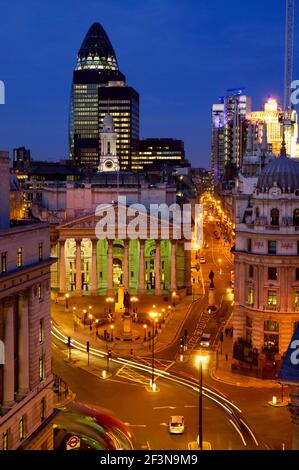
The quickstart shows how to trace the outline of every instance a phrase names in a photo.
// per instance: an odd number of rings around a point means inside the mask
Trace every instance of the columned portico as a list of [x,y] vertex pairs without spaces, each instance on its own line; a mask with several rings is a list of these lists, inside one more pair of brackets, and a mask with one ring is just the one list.
[[65,258],[65,240],[59,240],[59,280],[60,292],[63,293],[66,291],[66,277]]
[[97,258],[97,244],[98,240],[96,239],[92,239],[92,254],[91,265],[92,263],[91,270],[91,293],[96,296],[98,289],[98,283]]
[[82,293],[82,286],[81,267],[81,239],[76,239],[76,293],[77,295],[81,295]]
[[8,298],[4,300],[5,336],[4,334],[5,352],[4,377],[3,404],[4,409],[10,408],[14,403],[14,312],[13,308],[12,299]]
[[144,251],[145,247],[145,241],[141,239],[139,242],[140,249],[139,256],[139,290],[140,294],[144,293],[145,291],[145,271],[144,267],[145,263]]
[[155,285],[155,295],[161,295],[161,253],[160,240],[156,240],[156,244],[155,261],[156,280]]
[[108,258],[107,277],[107,293],[108,295],[112,295],[114,294],[113,283],[113,240],[108,239]]
[[28,294],[26,290],[19,295],[19,329],[18,333],[19,339],[19,354],[18,358],[19,362],[19,378],[18,376],[19,383],[18,398],[23,397],[28,393],[29,389],[29,334],[28,311]]

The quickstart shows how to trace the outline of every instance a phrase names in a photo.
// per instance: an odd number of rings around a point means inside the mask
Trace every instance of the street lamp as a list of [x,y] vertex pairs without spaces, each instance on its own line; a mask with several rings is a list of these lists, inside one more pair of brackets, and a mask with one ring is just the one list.
[[220,275],[222,274],[221,267],[222,260],[220,257],[218,260],[219,265],[219,269]]
[[133,306],[133,313],[136,313],[137,311],[136,305],[139,299],[136,297],[134,296],[130,298],[130,300]]
[[111,342],[113,342],[113,335],[114,325],[112,325],[110,326],[111,332]]
[[199,367],[199,417],[198,415],[199,421],[199,425],[198,432],[199,430],[198,441],[198,445],[200,450],[203,450],[203,428],[202,424],[203,420],[202,418],[203,412],[203,402],[202,397],[203,399],[202,388],[202,374],[203,364],[207,364],[209,357],[206,355],[198,355],[196,358],[196,362]]
[[175,306],[176,292],[173,292],[172,294],[172,298],[173,302],[172,301],[174,308]]
[[111,314],[111,305],[114,301],[114,298],[112,297],[107,297],[106,300],[107,304],[108,302],[109,308],[109,314]]
[[144,341],[146,341],[147,337],[147,325],[145,324],[143,325],[144,329]]
[[65,296],[65,311],[68,312],[69,310],[69,293],[66,293]]
[[150,312],[149,316],[152,322],[152,375],[151,386],[153,391],[157,390],[156,389],[156,385],[154,381],[154,347],[155,329],[155,323],[157,319],[157,312]]

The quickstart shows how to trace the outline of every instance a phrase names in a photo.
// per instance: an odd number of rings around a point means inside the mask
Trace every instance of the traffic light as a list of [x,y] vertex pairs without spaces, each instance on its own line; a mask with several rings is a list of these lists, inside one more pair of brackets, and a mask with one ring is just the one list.
[[184,346],[184,341],[185,343],[184,338],[185,337],[181,337],[180,340],[180,347],[183,348]]
[[87,353],[89,353],[90,343],[91,342],[87,341],[86,346]]
[[70,349],[71,345],[71,338],[69,335],[68,340],[68,346]]
[[108,350],[108,360],[110,360],[112,356],[112,351],[110,350]]

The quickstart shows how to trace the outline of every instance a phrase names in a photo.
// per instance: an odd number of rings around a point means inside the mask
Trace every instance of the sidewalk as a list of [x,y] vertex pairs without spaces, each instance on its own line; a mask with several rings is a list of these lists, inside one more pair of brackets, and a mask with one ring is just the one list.
[[[183,298],[179,304],[168,308],[169,304],[161,298],[151,297],[147,296],[139,299],[138,308],[138,317],[147,320],[147,328],[144,328],[144,323],[132,323],[132,341],[120,341],[120,337],[123,329],[123,321],[120,313],[113,313],[114,321],[112,322],[108,320],[108,313],[104,315],[104,309],[108,307],[103,304],[103,300],[96,297],[84,297],[81,298],[75,297],[69,299],[68,311],[66,311],[65,306],[52,302],[51,307],[51,313],[52,319],[57,328],[66,335],[84,344],[90,340],[90,346],[105,350],[109,349],[113,350],[117,350],[117,354],[131,355],[132,349],[134,354],[143,355],[149,355],[149,340],[148,333],[152,331],[152,327],[148,320],[148,313],[153,310],[161,314],[160,320],[164,316],[165,322],[160,321],[161,328],[158,329],[158,333],[155,338],[155,351],[160,351],[173,343],[178,337],[183,324],[188,315],[192,300],[191,296]],[[84,326],[82,321],[77,321],[80,317],[83,321],[83,310],[87,309],[93,318],[92,329],[89,324]],[[98,336],[96,335],[95,320],[98,319],[102,320],[104,316],[107,320],[97,328]],[[104,341],[104,329],[110,334],[108,341]],[[76,307],[75,316],[72,307]],[[147,341],[143,341],[146,335]],[[161,312],[163,308],[166,312]]]
[[229,335],[227,338],[224,333],[224,340],[222,346],[222,355],[221,352],[221,345],[219,342],[218,353],[216,350],[214,363],[210,370],[210,376],[215,380],[229,385],[241,387],[268,388],[274,389],[276,386],[279,391],[281,386],[276,382],[272,380],[263,380],[258,378],[252,377],[247,376],[232,372],[232,360],[233,340]]

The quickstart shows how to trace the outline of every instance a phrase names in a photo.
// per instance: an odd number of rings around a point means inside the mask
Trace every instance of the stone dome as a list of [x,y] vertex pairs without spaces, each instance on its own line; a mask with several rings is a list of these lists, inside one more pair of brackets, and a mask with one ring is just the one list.
[[267,192],[271,188],[275,186],[279,187],[283,191],[290,192],[294,192],[299,189],[299,163],[295,160],[284,156],[280,156],[280,157],[273,159],[262,171],[258,179],[256,188],[261,192]]

